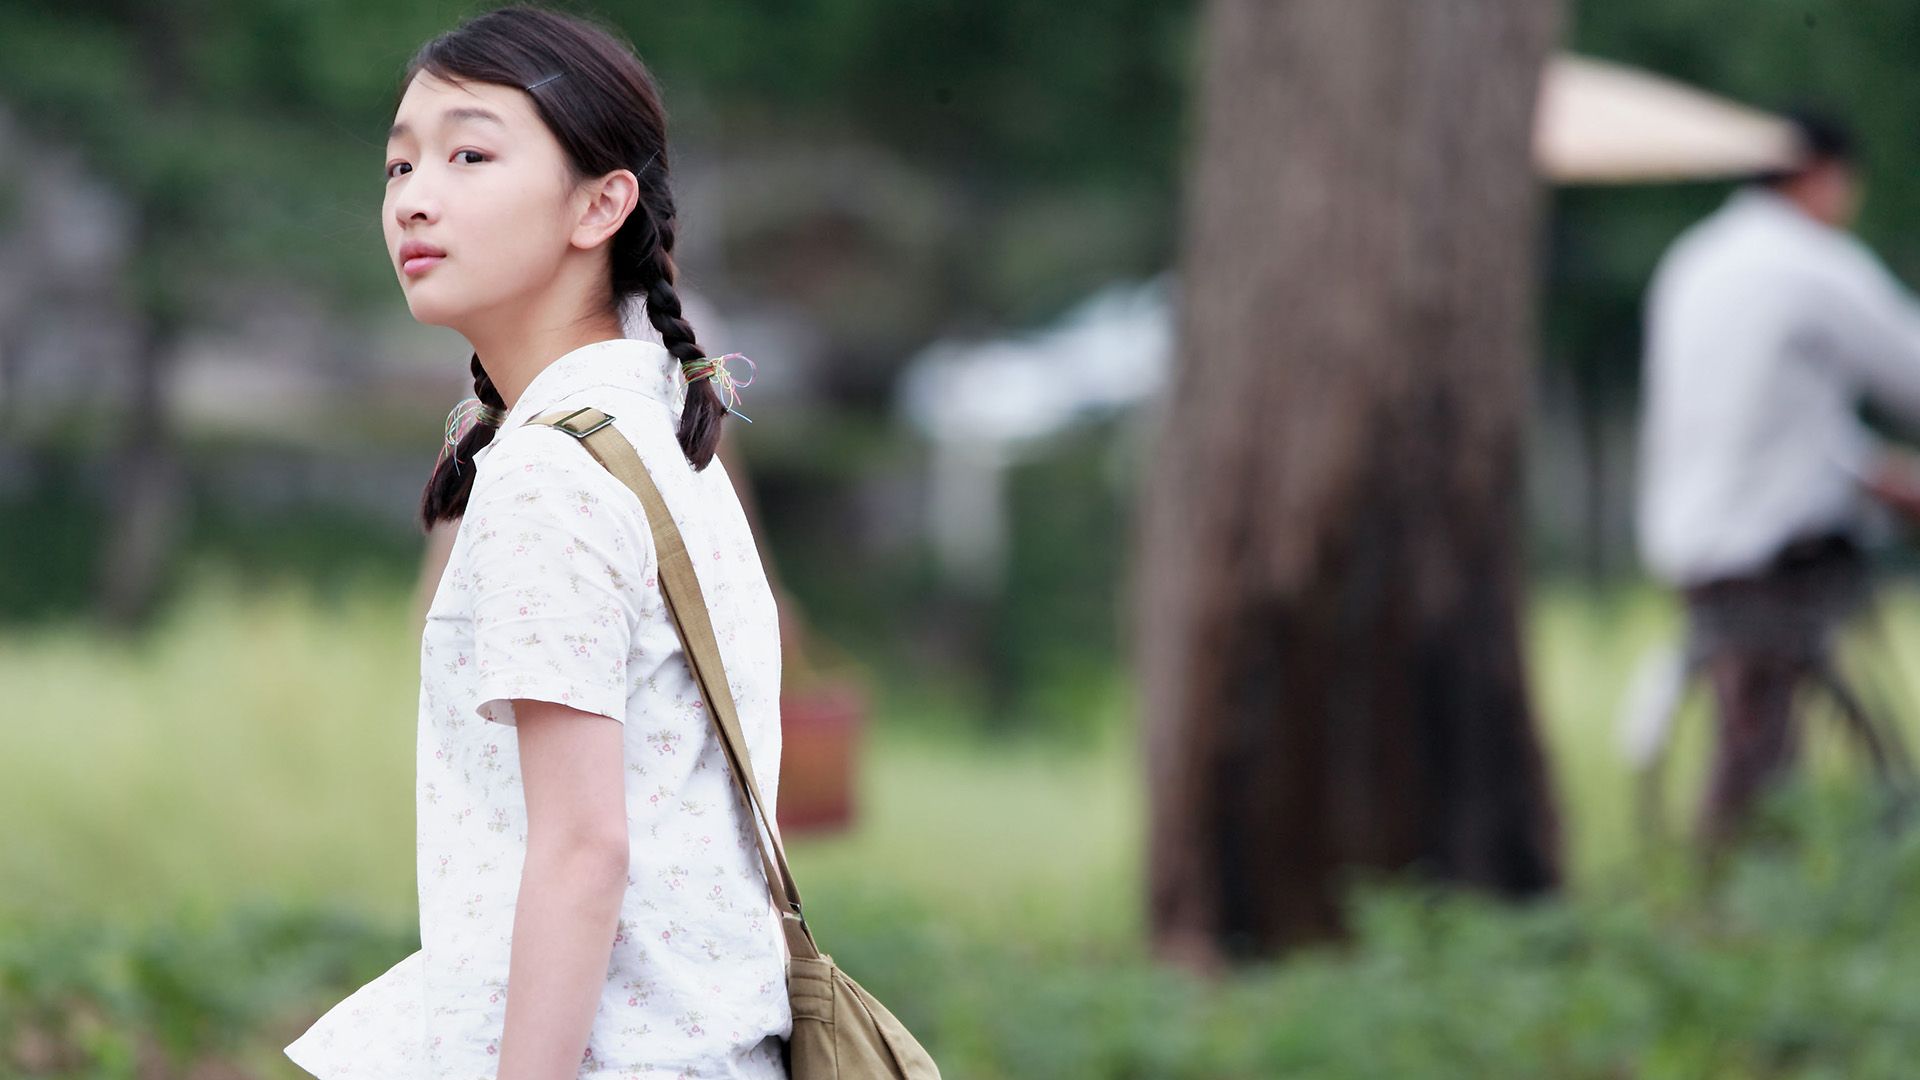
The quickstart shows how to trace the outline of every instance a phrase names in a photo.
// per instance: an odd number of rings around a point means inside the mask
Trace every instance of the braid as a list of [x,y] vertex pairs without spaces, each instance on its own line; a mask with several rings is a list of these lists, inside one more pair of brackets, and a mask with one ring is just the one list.
[[[648,319],[661,336],[665,348],[683,365],[701,359],[705,355],[689,322],[683,316],[681,303],[674,285],[675,268],[671,256],[675,238],[671,197],[661,188],[655,188],[658,203],[649,207],[641,237],[637,263]],[[704,469],[714,457],[721,434],[721,422],[726,412],[724,405],[708,378],[689,381],[678,436],[684,454],[696,469]]]
[[[453,454],[439,462],[427,486],[421,505],[421,521],[428,531],[439,521],[464,515],[475,473],[472,456],[492,441],[497,426],[487,423],[475,423],[460,440]],[[484,404],[504,411],[507,406],[475,352],[470,361],[475,396]]]

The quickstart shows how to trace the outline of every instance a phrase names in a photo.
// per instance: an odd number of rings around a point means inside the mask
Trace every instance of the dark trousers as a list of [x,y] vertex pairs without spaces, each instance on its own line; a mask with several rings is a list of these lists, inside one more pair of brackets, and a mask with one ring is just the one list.
[[1847,534],[1826,534],[1793,543],[1758,574],[1714,581],[1684,589],[1689,623],[1689,649],[1693,663],[1707,673],[1716,704],[1717,734],[1714,755],[1700,809],[1699,836],[1710,848],[1722,848],[1744,825],[1756,802],[1795,762],[1801,741],[1794,705],[1803,685],[1831,675],[1834,644],[1847,619],[1865,605],[1867,594],[1866,560],[1859,546]]

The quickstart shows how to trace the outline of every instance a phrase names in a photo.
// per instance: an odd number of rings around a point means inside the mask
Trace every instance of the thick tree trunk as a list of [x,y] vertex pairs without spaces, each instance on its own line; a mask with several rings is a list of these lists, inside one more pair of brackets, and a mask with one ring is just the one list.
[[1529,157],[1532,99],[1558,17],[1550,0],[1216,0],[1207,11],[1201,110],[1183,253],[1178,370],[1145,494],[1135,592],[1151,791],[1149,919],[1161,956],[1205,966],[1339,933],[1341,893],[1352,869],[1405,870],[1521,895],[1557,882],[1557,834],[1520,656],[1520,466],[1531,335],[1534,184]]

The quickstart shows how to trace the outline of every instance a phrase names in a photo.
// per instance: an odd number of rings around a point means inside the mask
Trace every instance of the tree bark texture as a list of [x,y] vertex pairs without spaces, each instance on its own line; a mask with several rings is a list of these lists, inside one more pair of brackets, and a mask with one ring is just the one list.
[[1520,455],[1530,387],[1535,189],[1529,154],[1534,93],[1559,17],[1552,0],[1215,0],[1205,12],[1198,123],[1185,207],[1176,369],[1144,487],[1133,590],[1150,788],[1149,912],[1158,953],[1201,968],[1339,934],[1343,890],[1353,870],[1407,871],[1520,896],[1557,883],[1557,826],[1530,710],[1521,645]]

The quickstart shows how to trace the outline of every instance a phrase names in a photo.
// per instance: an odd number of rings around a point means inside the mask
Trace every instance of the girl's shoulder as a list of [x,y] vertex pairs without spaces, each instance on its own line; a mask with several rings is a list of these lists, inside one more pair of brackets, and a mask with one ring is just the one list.
[[477,468],[466,516],[535,525],[562,526],[566,531],[613,527],[639,538],[648,535],[637,497],[576,437],[548,425],[527,423],[500,432]]

